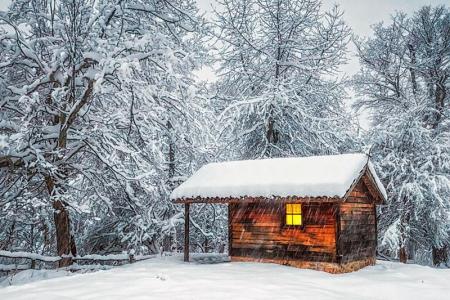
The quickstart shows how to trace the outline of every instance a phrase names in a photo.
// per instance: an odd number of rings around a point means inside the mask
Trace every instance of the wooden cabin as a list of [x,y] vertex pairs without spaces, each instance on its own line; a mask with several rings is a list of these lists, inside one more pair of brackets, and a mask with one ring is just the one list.
[[171,197],[176,203],[185,204],[185,260],[189,261],[189,206],[193,203],[220,203],[228,205],[229,233],[229,254],[232,261],[268,262],[335,273],[351,272],[376,263],[377,221],[376,205],[382,204],[386,199],[386,192],[366,154],[349,154],[295,158],[283,158],[215,163],[205,165],[190,178],[173,191]]

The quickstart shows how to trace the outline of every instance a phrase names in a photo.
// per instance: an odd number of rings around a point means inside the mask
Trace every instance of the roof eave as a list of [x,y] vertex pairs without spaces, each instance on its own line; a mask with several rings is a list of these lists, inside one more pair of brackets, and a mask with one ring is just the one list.
[[337,202],[345,200],[340,197],[297,197],[293,196],[283,197],[276,196],[270,197],[245,197],[206,197],[184,198],[178,198],[173,200],[174,203],[179,204],[202,203],[228,204],[231,203],[261,203],[265,202],[270,203],[297,203],[332,203]]
[[366,164],[362,169],[358,176],[353,182],[352,184],[347,191],[343,198],[345,202],[346,201],[354,188],[363,177],[366,173],[372,185],[376,190],[376,195],[371,195],[374,196],[375,200],[378,200],[376,204],[385,204],[387,199],[385,198],[383,193],[380,190],[373,175],[370,170],[369,165],[369,163],[366,163]]
[[379,204],[386,204],[387,199],[386,199],[384,195],[379,188],[373,175],[368,166],[366,171],[371,182],[372,182],[372,186],[376,189],[377,193],[379,196],[381,200]]

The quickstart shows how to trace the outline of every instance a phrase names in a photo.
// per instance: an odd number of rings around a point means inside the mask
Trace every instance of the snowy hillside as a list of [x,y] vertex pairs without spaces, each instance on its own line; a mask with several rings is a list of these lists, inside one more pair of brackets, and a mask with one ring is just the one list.
[[72,299],[209,299],[363,299],[422,299],[448,299],[450,292],[450,270],[378,261],[377,265],[353,273],[337,275],[270,264],[248,263],[227,263],[213,264],[183,263],[181,256],[152,259],[134,264],[94,273],[68,276],[19,285],[0,288],[0,299],[5,300],[37,299],[35,300]]

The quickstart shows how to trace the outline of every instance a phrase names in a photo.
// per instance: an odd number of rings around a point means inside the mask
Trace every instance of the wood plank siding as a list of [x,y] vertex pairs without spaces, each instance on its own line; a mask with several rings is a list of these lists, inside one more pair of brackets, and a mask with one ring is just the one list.
[[374,201],[363,180],[361,180],[354,188],[350,194],[346,202],[340,204],[340,235],[338,243],[338,251],[342,258],[343,263],[362,259],[370,257],[375,257],[377,242],[376,213]]
[[246,204],[230,203],[230,226],[231,256],[262,258],[297,259],[308,261],[336,262],[336,217],[337,205],[332,203],[315,204],[309,203],[302,204],[302,213],[304,226],[299,227],[295,226],[284,226],[284,204],[252,203]]
[[233,202],[229,203],[229,226],[230,256],[237,261],[249,261],[272,262],[322,270],[333,273],[348,272],[375,263],[375,254],[377,242],[376,227],[376,201],[362,176],[349,192],[348,197],[345,201],[336,201],[332,203],[314,203],[308,202],[302,203],[303,226],[285,226],[284,214],[286,201],[253,203],[245,202],[239,203]]

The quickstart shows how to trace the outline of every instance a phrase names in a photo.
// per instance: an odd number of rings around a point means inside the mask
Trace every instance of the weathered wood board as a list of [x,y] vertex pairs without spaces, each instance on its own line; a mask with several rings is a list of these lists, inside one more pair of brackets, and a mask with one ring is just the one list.
[[336,228],[335,215],[337,207],[334,203],[314,204],[310,203],[302,205],[302,212],[304,227],[284,226],[284,204],[255,203],[245,204],[234,204],[230,204],[230,226],[231,256],[266,258],[299,259],[314,261],[336,262]]
[[375,202],[371,195],[368,188],[362,179],[351,192],[346,202],[340,204],[340,233],[338,241],[338,252],[341,256],[342,263],[370,258],[375,258],[377,242],[377,235]]

